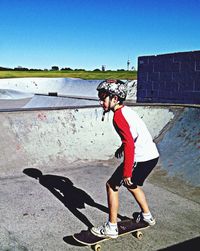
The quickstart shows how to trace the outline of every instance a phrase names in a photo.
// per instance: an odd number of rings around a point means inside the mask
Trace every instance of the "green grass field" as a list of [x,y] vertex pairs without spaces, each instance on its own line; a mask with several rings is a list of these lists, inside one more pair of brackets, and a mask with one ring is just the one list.
[[15,70],[11,71],[7,70],[9,71],[0,71],[0,79],[7,78],[22,78],[29,77],[31,78],[36,77],[57,78],[71,78],[92,79],[119,79],[130,80],[137,79],[137,71],[104,71],[106,72],[98,71],[13,71]]

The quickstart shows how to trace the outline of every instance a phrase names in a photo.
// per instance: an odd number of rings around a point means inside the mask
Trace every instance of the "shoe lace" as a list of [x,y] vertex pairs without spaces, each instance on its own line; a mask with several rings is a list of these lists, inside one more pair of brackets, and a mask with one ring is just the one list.
[[102,234],[106,233],[105,232],[106,226],[107,228],[107,223],[106,223],[102,224],[102,225],[98,227],[99,232]]

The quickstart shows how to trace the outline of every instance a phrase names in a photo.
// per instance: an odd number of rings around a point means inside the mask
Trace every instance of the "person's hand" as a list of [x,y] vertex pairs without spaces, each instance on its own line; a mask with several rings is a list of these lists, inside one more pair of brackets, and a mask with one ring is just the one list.
[[121,158],[123,155],[124,148],[122,144],[116,151],[115,154],[116,159],[117,158]]
[[131,177],[126,177],[124,178],[123,179],[124,185],[128,187],[134,184],[132,182],[131,180]]

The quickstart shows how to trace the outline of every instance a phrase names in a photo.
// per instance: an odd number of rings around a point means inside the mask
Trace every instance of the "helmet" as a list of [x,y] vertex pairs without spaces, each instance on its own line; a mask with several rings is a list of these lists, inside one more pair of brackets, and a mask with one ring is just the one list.
[[97,91],[101,92],[105,92],[109,94],[107,95],[115,95],[119,97],[119,99],[124,100],[126,99],[127,93],[127,88],[126,84],[123,81],[119,80],[115,80],[109,79],[101,82],[97,87]]

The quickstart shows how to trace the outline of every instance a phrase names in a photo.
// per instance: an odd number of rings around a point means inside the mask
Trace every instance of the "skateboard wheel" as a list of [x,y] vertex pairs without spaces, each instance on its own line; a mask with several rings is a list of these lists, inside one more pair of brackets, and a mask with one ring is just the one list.
[[94,250],[96,251],[100,251],[101,249],[101,245],[97,244],[94,246]]
[[141,240],[143,237],[143,233],[141,231],[137,231],[136,234],[137,239]]

